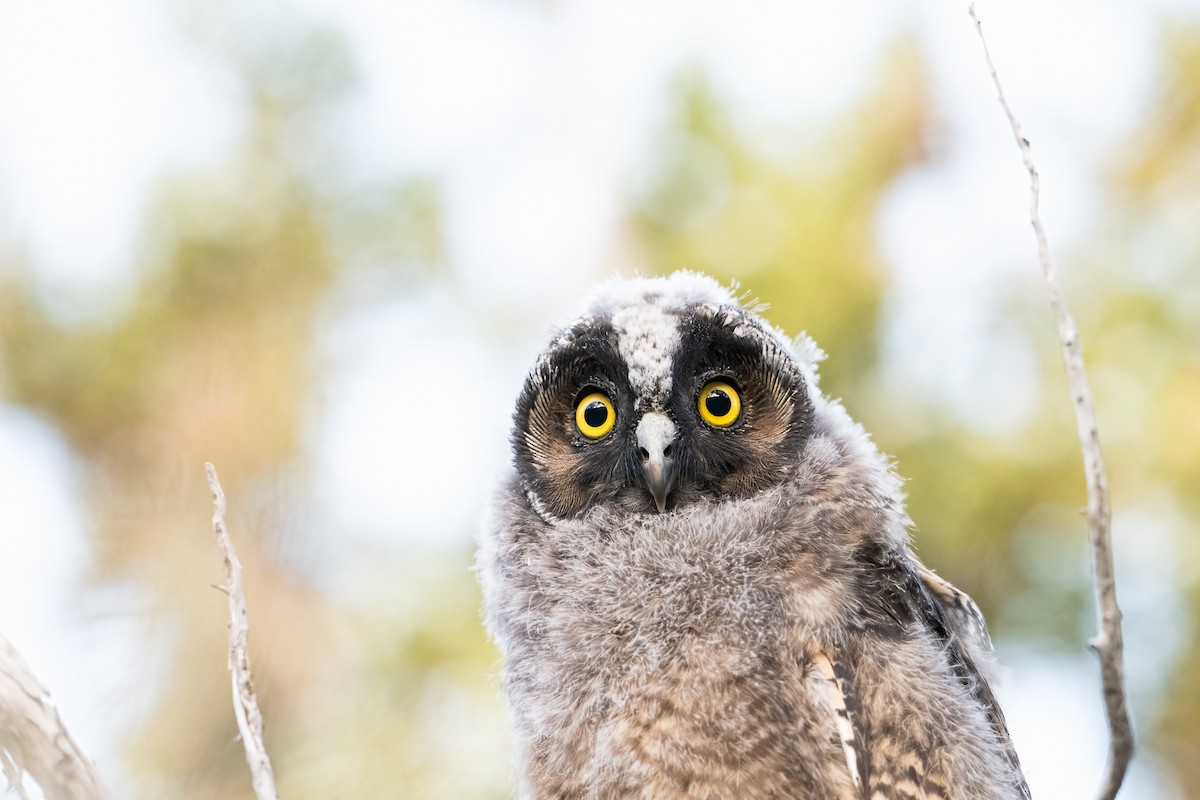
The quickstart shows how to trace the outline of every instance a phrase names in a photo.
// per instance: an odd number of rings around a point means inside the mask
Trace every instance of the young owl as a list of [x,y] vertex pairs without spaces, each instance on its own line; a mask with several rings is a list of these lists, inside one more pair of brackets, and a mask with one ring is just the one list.
[[533,367],[517,402],[512,439],[515,469],[496,498],[481,544],[478,567],[489,629],[505,655],[504,688],[514,721],[520,795],[529,798],[883,799],[1011,800],[1029,795],[1001,713],[984,674],[991,642],[972,599],[922,565],[910,549],[900,481],[842,405],[821,395],[815,369],[821,352],[807,338],[791,341],[712,280],[689,272],[669,277],[620,281],[602,287],[579,320],[555,336]]

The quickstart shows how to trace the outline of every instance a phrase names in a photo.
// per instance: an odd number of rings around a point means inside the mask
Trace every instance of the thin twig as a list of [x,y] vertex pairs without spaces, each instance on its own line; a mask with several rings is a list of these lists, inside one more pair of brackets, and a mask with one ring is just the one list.
[[231,675],[233,702],[238,728],[242,739],[255,793],[259,800],[278,800],[271,764],[263,739],[263,720],[257,702],[253,683],[248,644],[248,621],[241,575],[241,566],[225,526],[226,501],[214,466],[206,461],[205,466],[209,487],[213,496],[213,529],[215,538],[223,556],[228,579],[227,595],[230,621],[229,632],[229,658],[228,665]]
[[1113,800],[1119,791],[1133,754],[1134,744],[1124,685],[1123,662],[1122,614],[1117,602],[1111,542],[1111,514],[1106,475],[1077,326],[1068,310],[1039,211],[1040,178],[1032,157],[1031,147],[1007,101],[985,39],[981,22],[972,3],[968,9],[982,44],[984,56],[1002,108],[1009,122],[1030,179],[1031,191],[1031,220],[1038,244],[1039,254],[1062,347],[1062,352],[1073,400],[1087,483],[1087,524],[1091,543],[1099,632],[1089,643],[1099,658],[1104,700],[1110,735],[1110,751],[1106,773],[1099,797],[1103,800]]
[[0,635],[0,764],[7,779],[21,799],[28,800],[22,782],[23,773],[28,773],[39,786],[46,800],[111,800],[111,796],[91,761],[66,729],[48,693],[10,643]]

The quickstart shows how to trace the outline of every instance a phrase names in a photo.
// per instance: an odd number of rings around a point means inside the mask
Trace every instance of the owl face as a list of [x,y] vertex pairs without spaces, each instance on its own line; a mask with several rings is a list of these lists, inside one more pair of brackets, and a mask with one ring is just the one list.
[[804,374],[785,339],[760,318],[739,306],[727,292],[707,278],[676,275],[671,278],[625,281],[601,290],[582,317],[555,338],[537,361],[517,402],[513,441],[516,465],[523,489],[537,513],[561,518],[579,516],[595,505],[617,503],[634,512],[667,513],[700,500],[744,497],[773,485],[797,462],[811,422],[812,409]]

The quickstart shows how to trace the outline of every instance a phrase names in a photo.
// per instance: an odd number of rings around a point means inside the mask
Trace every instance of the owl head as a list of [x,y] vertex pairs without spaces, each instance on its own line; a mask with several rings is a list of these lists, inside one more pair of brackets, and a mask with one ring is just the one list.
[[797,463],[812,424],[816,347],[803,339],[799,348],[712,279],[682,271],[666,278],[620,280],[603,285],[587,304],[584,313],[552,340],[527,377],[515,411],[513,446],[520,484],[535,511],[546,518],[576,518],[597,505],[617,504],[634,512],[668,513],[699,501],[746,497],[780,482],[790,467]]

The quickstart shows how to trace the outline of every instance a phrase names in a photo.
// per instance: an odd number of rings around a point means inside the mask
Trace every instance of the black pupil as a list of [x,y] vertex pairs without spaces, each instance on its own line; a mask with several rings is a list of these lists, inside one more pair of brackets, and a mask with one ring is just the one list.
[[720,418],[729,414],[732,409],[732,401],[728,393],[723,390],[716,389],[709,392],[705,400],[705,406],[708,412],[715,417]]
[[585,423],[589,426],[595,428],[601,427],[607,420],[609,412],[605,404],[599,401],[593,401],[587,405],[584,411],[583,416]]

